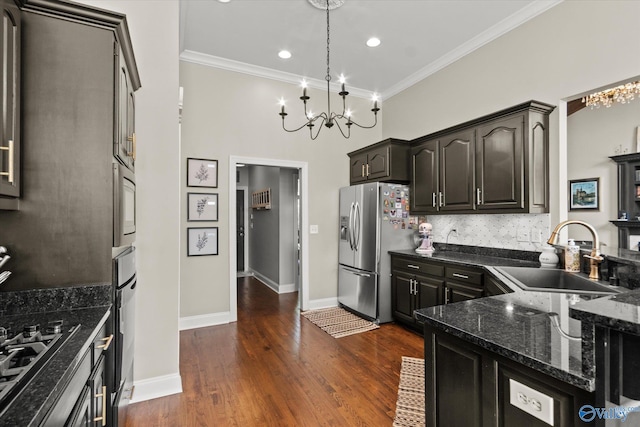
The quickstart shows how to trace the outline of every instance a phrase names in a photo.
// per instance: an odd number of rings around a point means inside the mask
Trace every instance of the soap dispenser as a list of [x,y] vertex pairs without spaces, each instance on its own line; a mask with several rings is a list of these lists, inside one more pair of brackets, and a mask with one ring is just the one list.
[[565,270],[569,272],[580,272],[580,248],[575,243],[574,239],[569,239],[568,244],[565,249]]

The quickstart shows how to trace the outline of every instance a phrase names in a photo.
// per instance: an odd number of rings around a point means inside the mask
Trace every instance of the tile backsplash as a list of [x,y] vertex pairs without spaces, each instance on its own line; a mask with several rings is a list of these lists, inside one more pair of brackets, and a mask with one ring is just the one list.
[[[427,222],[431,223],[433,227],[433,241],[446,244],[448,234],[448,243],[463,245],[479,246],[539,252],[541,247],[546,241],[550,234],[550,214],[470,214],[468,215],[431,215],[426,218]],[[457,233],[451,231],[455,229]]]

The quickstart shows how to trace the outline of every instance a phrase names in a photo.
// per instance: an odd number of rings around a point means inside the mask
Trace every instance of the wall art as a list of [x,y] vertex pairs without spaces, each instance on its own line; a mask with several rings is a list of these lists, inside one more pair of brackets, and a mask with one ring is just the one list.
[[202,187],[217,188],[218,180],[218,161],[214,160],[191,158],[187,158],[187,187]]
[[187,221],[218,221],[218,215],[219,211],[218,202],[218,194],[214,193],[213,194],[201,193],[187,193]]
[[218,255],[218,227],[196,227],[187,229],[188,234],[187,239],[188,256],[195,256]]
[[599,178],[588,178],[590,179],[569,180],[569,202],[570,210],[582,210],[586,209],[593,210],[599,210]]

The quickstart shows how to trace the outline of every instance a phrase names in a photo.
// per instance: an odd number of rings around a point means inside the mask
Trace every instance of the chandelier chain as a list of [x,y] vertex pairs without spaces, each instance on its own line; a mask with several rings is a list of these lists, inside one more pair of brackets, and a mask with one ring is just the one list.
[[329,81],[331,80],[330,69],[330,31],[329,10],[329,0],[327,0],[327,9],[326,7],[327,17],[326,19],[327,23],[327,73],[325,78],[328,82]]

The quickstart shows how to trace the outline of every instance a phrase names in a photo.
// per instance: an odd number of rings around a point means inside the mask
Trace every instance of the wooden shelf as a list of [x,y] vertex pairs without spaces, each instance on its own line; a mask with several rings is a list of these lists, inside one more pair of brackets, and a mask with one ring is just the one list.
[[256,210],[266,210],[271,209],[271,192],[270,188],[259,191],[253,192],[252,195],[252,203],[251,207]]

